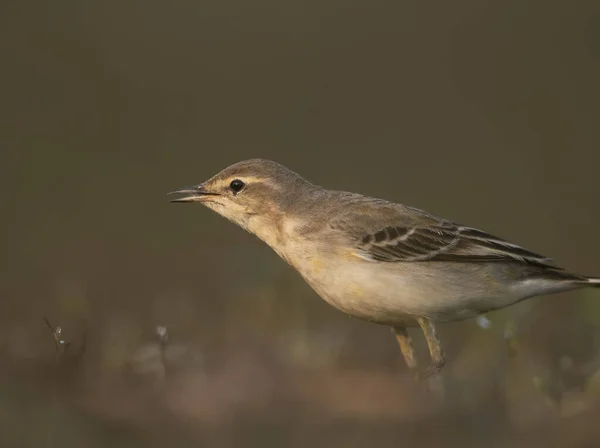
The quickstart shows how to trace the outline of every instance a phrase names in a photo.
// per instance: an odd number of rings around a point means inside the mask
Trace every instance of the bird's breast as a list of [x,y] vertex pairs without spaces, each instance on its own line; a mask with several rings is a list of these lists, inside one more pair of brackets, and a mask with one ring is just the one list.
[[[369,321],[380,321],[389,320],[387,315],[390,306],[383,303],[399,293],[391,294],[387,285],[381,285],[376,272],[371,272],[364,262],[349,254],[333,254],[322,251],[318,250],[301,252],[295,251],[289,262],[320,297],[332,306],[349,315]],[[398,315],[393,319],[398,321]]]

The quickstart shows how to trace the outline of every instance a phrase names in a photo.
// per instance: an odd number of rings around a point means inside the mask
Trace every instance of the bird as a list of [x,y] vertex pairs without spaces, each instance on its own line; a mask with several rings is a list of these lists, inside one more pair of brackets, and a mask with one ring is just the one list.
[[[253,234],[269,246],[286,262],[293,267],[315,292],[330,305],[349,316],[391,328],[407,366],[418,377],[424,379],[440,373],[446,363],[446,358],[437,330],[437,324],[468,319],[538,296],[600,285],[600,278],[572,273],[556,265],[553,260],[476,228],[459,224],[414,207],[352,192],[333,190],[315,184],[280,163],[265,159],[251,159],[232,164],[204,182],[170,192],[175,203],[200,203]],[[411,336],[407,330],[412,327],[420,328],[427,343],[431,362],[423,369],[418,368]]]

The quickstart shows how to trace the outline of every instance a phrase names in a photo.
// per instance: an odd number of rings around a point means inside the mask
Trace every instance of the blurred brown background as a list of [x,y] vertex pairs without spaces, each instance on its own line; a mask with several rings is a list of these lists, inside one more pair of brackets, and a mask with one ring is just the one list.
[[[541,298],[492,315],[492,328],[482,329],[473,321],[446,325],[441,330],[450,361],[443,375],[445,394],[425,392],[413,382],[388,329],[349,319],[322,302],[287,265],[259,241],[202,207],[169,205],[167,191],[203,180],[232,162],[257,157],[275,159],[323,186],[357,191],[414,205],[462,223],[480,227],[552,257],[571,270],[600,275],[599,248],[600,6],[597,1],[347,1],[289,2],[261,0],[182,1],[46,2],[33,0],[0,4],[0,154],[3,244],[0,289],[0,445],[8,447],[287,446],[598,446],[599,442],[600,293],[593,291]],[[63,328],[59,340],[71,342],[68,351],[55,353],[53,336],[43,319]],[[161,345],[155,326],[166,326],[170,338]],[[417,347],[425,360],[425,346],[419,338]]]

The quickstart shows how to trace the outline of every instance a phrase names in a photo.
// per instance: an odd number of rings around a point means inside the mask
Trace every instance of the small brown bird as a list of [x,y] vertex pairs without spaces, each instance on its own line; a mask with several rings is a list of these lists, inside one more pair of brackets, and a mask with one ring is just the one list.
[[433,362],[424,372],[425,377],[439,372],[446,361],[433,323],[462,320],[511,305],[534,296],[600,285],[600,279],[571,273],[557,266],[549,259],[480,230],[451,222],[415,208],[353,193],[329,190],[313,184],[296,173],[273,161],[256,159],[240,162],[228,167],[203,183],[171,192],[183,195],[172,202],[199,202],[257,236],[300,273],[310,286],[328,303],[347,314],[364,320],[392,327],[408,366],[416,371],[417,366],[407,326],[419,326],[424,333]]

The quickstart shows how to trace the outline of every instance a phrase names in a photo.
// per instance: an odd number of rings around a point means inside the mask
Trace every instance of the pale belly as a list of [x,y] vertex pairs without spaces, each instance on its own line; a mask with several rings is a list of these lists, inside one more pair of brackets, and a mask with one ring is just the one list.
[[364,320],[376,323],[395,326],[416,326],[416,317],[425,317],[440,321],[453,321],[467,319],[489,311],[513,304],[524,298],[524,294],[520,294],[504,282],[500,282],[486,266],[472,264],[460,266],[455,263],[375,263],[371,265],[363,260],[328,263],[323,259],[318,263],[299,263],[295,266],[306,281],[326,302],[348,315]]

